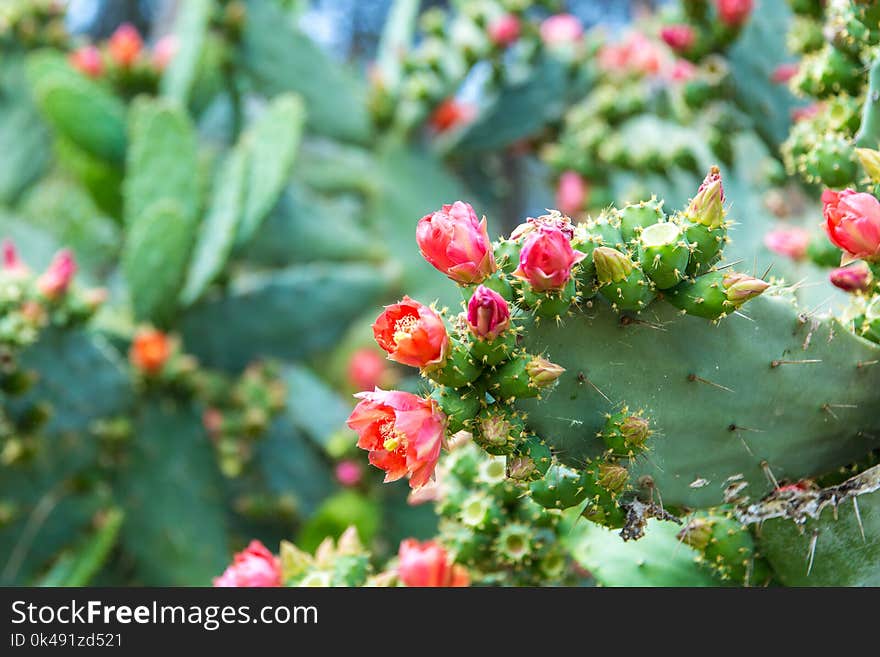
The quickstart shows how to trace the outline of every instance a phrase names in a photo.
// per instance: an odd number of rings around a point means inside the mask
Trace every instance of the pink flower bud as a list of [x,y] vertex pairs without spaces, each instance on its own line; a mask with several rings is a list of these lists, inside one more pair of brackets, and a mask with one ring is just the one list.
[[129,23],[124,23],[118,27],[109,40],[108,47],[109,52],[114,62],[121,67],[128,68],[132,66],[138,58],[142,50],[143,42],[141,37],[137,29]]
[[363,474],[361,465],[351,460],[343,460],[338,463],[335,468],[335,474],[338,481],[345,487],[352,487],[356,486],[361,482]]
[[541,292],[562,289],[570,280],[572,267],[584,258],[585,254],[572,248],[569,238],[560,229],[545,225],[540,225],[537,230],[526,235],[520,255],[520,263],[513,275],[528,282],[534,291]]
[[801,260],[807,255],[807,248],[811,239],[810,232],[802,228],[795,227],[780,229],[768,232],[764,238],[764,243],[767,248],[775,253],[785,256],[793,260]]
[[71,250],[64,249],[56,253],[48,268],[40,277],[37,282],[37,287],[43,295],[51,299],[56,299],[65,294],[77,270],[77,266]]
[[414,539],[406,539],[401,543],[399,551],[398,575],[402,583],[409,587],[464,587],[469,586],[470,580],[468,573],[463,567],[453,563],[445,549],[433,540],[420,543]]
[[732,272],[722,278],[722,282],[726,292],[727,299],[737,307],[743,304],[747,301],[761,295],[771,285],[767,282],[741,273]]
[[589,197],[589,187],[586,181],[575,171],[566,171],[561,174],[557,187],[556,200],[557,207],[565,214],[569,214],[573,215],[583,210]]
[[565,372],[565,368],[542,357],[534,356],[525,367],[529,377],[531,384],[537,387],[544,387],[553,383]]
[[786,84],[799,72],[799,65],[796,63],[785,63],[777,66],[774,70],[771,76],[772,83],[780,84]]
[[521,31],[520,21],[516,15],[509,13],[496,18],[489,23],[488,28],[488,35],[491,41],[495,44],[502,47],[506,47],[511,45],[517,41],[520,35]]
[[153,64],[158,71],[164,71],[173,59],[178,50],[178,41],[176,35],[166,35],[157,41],[152,50],[152,60]]
[[715,3],[719,19],[726,25],[730,27],[739,27],[747,20],[753,9],[753,0],[716,0]]
[[80,48],[73,52],[69,57],[70,64],[77,70],[89,77],[96,78],[102,75],[104,68],[102,57],[98,48],[93,45],[88,45]]
[[487,287],[480,285],[475,291],[468,302],[467,317],[468,324],[472,332],[477,338],[492,341],[509,328],[510,324],[510,311],[508,303],[501,295]]
[[214,587],[280,587],[282,583],[282,577],[280,561],[258,540],[253,540],[245,550],[236,554],[232,563],[220,577],[214,579]]
[[853,258],[876,261],[880,258],[880,202],[873,195],[866,193],[858,193],[851,189],[847,189],[840,192],[825,190],[822,195],[823,209],[826,231],[832,243],[849,254]]
[[373,349],[364,348],[356,350],[352,355],[348,364],[348,381],[359,390],[371,390],[383,383],[388,373],[387,361]]
[[695,79],[697,72],[696,66],[686,59],[677,59],[666,72],[666,77],[669,81],[677,83],[684,83]]
[[19,256],[17,249],[13,241],[9,239],[5,239],[2,244],[3,262],[3,271],[7,274],[15,278],[20,278],[25,277],[30,273],[29,269]]
[[696,40],[696,35],[692,27],[686,24],[676,24],[663,27],[660,32],[660,36],[665,43],[676,52],[680,54],[689,50],[694,44]]
[[470,205],[461,201],[452,204],[443,205],[440,210],[425,216],[417,223],[416,238],[421,253],[428,262],[455,282],[465,285],[479,283],[496,270],[492,246],[488,236],[485,217],[481,222]]
[[540,27],[540,35],[543,42],[549,46],[565,45],[572,44],[581,40],[584,31],[583,26],[578,18],[572,14],[564,13],[560,13],[549,17],[543,21]]
[[653,41],[640,32],[630,32],[621,42],[605,44],[600,50],[597,56],[598,65],[603,70],[610,73],[648,75],[654,75],[658,73],[664,68],[665,52]]
[[830,272],[829,277],[831,283],[840,289],[851,293],[868,291],[871,287],[871,272],[868,266],[861,261],[845,267],[836,268]]

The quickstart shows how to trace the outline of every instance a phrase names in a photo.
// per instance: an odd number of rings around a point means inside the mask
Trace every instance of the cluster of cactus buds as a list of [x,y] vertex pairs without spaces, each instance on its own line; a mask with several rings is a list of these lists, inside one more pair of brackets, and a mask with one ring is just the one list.
[[28,2],[5,2],[0,8],[0,44],[20,44],[29,49],[46,47],[65,48],[68,44],[70,38],[64,23],[65,4],[59,0],[33,0]]
[[142,37],[137,28],[130,24],[126,23],[119,26],[105,43],[97,44],[84,44],[72,51],[69,56],[70,64],[81,73],[91,78],[104,80],[123,95],[133,96],[139,93],[156,93],[161,75],[173,58],[178,46],[176,39],[173,35],[164,36],[149,48],[145,45]]
[[[489,454],[507,459],[498,472],[520,485],[533,502],[546,509],[560,510],[584,504],[583,517],[608,526],[624,527],[628,516],[620,502],[628,487],[629,472],[622,462],[645,452],[651,424],[641,413],[624,410],[610,417],[600,435],[608,448],[603,457],[575,469],[558,461],[546,441],[529,429],[528,417],[517,406],[519,400],[542,397],[566,371],[544,354],[531,353],[519,345],[523,332],[534,322],[562,322],[570,315],[603,299],[615,312],[638,314],[660,297],[687,314],[718,321],[770,287],[763,280],[714,265],[721,259],[728,223],[720,171],[714,167],[684,210],[668,216],[656,198],[617,210],[611,206],[598,217],[576,225],[558,210],[522,223],[509,237],[490,243],[485,218],[480,220],[471,206],[458,201],[420,219],[415,235],[424,258],[461,288],[464,310],[447,325],[448,312],[425,306],[407,297],[385,309],[373,325],[375,339],[392,361],[418,368],[434,389],[429,396],[377,389],[355,395],[361,400],[347,422],[358,435],[358,446],[370,452],[370,463],[386,471],[386,482],[408,476],[413,489],[426,485],[432,476],[443,444],[463,431]],[[477,496],[459,510],[461,516],[482,524],[491,512],[490,498]]]
[[467,437],[456,437],[454,448],[441,460],[435,490],[430,493],[440,518],[438,542],[449,550],[456,563],[466,566],[476,585],[522,586],[562,585],[574,583],[574,572],[563,546],[563,516],[558,512],[545,509],[524,493],[512,477],[523,475],[516,470],[523,462],[515,459],[506,461],[499,456],[487,456]]
[[[491,70],[490,84],[502,87],[511,75],[517,76],[517,70],[534,62],[544,47],[551,48],[571,59],[579,53],[583,28],[576,17],[566,14],[551,15],[542,22],[535,19],[533,8],[515,0],[488,0],[483,2],[463,4],[450,12],[437,7],[425,11],[420,18],[423,37],[412,49],[400,54],[400,72],[395,79],[386,79],[378,68],[373,72],[370,104],[376,121],[381,125],[395,124],[407,128],[420,125],[426,120],[434,132],[441,133],[461,127],[475,117],[476,108],[454,98],[461,85],[477,62],[488,62]],[[546,9],[552,9],[554,2],[539,2]]]
[[699,119],[710,122],[705,127],[709,145],[720,161],[729,162],[732,156],[732,138],[737,123],[723,105],[732,95],[725,53],[740,33],[751,11],[751,3],[695,2],[665,14],[658,35],[633,31],[618,42],[605,43],[598,50],[596,59],[598,82],[583,100],[568,110],[558,140],[543,147],[542,158],[558,173],[557,205],[564,212],[573,216],[590,209],[602,208],[610,202],[609,173],[614,170],[648,171],[664,175],[677,168],[692,172],[697,170],[697,155],[690,143],[648,145],[627,142],[624,125],[643,115],[654,114],[664,119],[691,126]]

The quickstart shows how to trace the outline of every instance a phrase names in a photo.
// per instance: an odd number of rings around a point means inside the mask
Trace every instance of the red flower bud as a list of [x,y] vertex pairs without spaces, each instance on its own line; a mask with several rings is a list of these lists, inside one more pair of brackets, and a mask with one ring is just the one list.
[[127,22],[118,27],[111,37],[108,44],[108,49],[111,57],[116,64],[124,68],[128,68],[132,66],[138,58],[143,48],[143,42],[141,36],[136,28]]
[[738,27],[746,21],[751,13],[753,8],[753,0],[716,0],[715,3],[719,18],[724,24],[730,27]]
[[13,241],[9,239],[5,239],[2,244],[3,266],[4,273],[13,277],[18,278],[26,276],[30,273],[29,269],[20,257]]
[[352,460],[343,460],[338,463],[335,468],[335,474],[338,481],[345,487],[353,487],[358,485],[362,481],[363,472],[360,464]]
[[518,41],[521,31],[520,21],[516,15],[508,13],[496,18],[489,23],[487,32],[490,39],[493,43],[504,48]]
[[789,82],[799,71],[799,65],[795,63],[785,63],[777,66],[774,70],[771,77],[772,82],[779,84],[784,84]]
[[71,251],[64,249],[55,254],[48,268],[40,277],[37,282],[37,287],[43,295],[51,299],[57,299],[65,294],[77,270],[77,266]]
[[472,333],[480,339],[493,340],[509,328],[510,324],[510,311],[508,303],[500,294],[480,284],[469,300],[467,312],[467,321]]
[[512,275],[527,281],[534,290],[539,292],[563,288],[571,277],[571,268],[584,258],[585,254],[572,248],[569,238],[560,229],[541,224],[538,229],[527,234],[520,255],[519,267]]
[[696,40],[696,36],[692,27],[686,24],[675,24],[661,28],[660,35],[664,42],[678,54],[688,51],[692,47]]
[[825,190],[822,195],[823,209],[826,231],[832,243],[849,254],[853,258],[875,261],[880,259],[880,202],[873,195],[866,193],[858,193],[851,189],[847,189],[840,192]]
[[443,101],[434,111],[429,119],[429,123],[436,132],[442,133],[470,122],[476,115],[475,108],[465,103],[459,102],[454,98],[450,98]]
[[129,359],[133,366],[146,374],[155,375],[161,371],[171,354],[172,348],[171,341],[165,333],[151,328],[146,328],[138,331],[133,340],[129,354]]
[[236,554],[233,562],[220,577],[216,578],[213,583],[215,587],[280,587],[282,583],[282,577],[280,561],[258,540],[253,540],[245,550]]
[[405,296],[401,302],[387,306],[374,323],[372,328],[376,340],[380,347],[388,353],[390,359],[402,364],[421,368],[441,365],[445,361],[450,342],[443,320],[431,309]]
[[420,543],[414,539],[406,539],[401,543],[399,551],[398,575],[401,581],[408,587],[464,587],[469,586],[470,580],[467,570],[456,564],[451,563],[451,559],[443,547],[434,541],[428,541]]
[[374,392],[363,392],[355,395],[360,401],[350,415],[347,422],[348,426],[358,434],[357,447],[369,451],[370,463],[386,472],[385,482],[395,481],[409,475],[411,488],[419,488],[432,478],[439,456],[447,419],[430,398],[426,399],[407,392],[385,391],[377,388]]
[[416,238],[421,253],[428,262],[455,282],[466,285],[480,283],[496,269],[491,242],[488,237],[485,217],[481,222],[470,205],[461,201],[444,205],[440,210],[425,216],[417,223]]

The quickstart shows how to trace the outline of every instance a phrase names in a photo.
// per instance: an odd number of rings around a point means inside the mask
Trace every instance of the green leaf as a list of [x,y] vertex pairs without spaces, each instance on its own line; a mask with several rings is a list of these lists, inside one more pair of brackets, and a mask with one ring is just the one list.
[[309,368],[301,365],[292,364],[284,368],[282,376],[287,389],[287,413],[296,427],[301,430],[317,445],[323,449],[327,446],[333,434],[345,428],[345,423],[350,413],[352,405],[332,389]]
[[334,62],[307,36],[294,27],[288,16],[273,3],[262,0],[249,0],[247,4],[247,21],[243,36],[242,51],[243,67],[251,75],[256,90],[270,97],[285,92],[294,92],[303,96],[308,112],[307,126],[314,132],[344,140],[362,142],[367,141],[371,133],[370,119],[365,102],[365,89],[338,64]]
[[197,74],[202,51],[212,12],[214,8],[211,0],[190,0],[180,5],[173,32],[177,40],[178,50],[162,77],[160,87],[162,95],[186,106],[190,94]]
[[182,316],[181,328],[187,348],[205,364],[228,369],[238,369],[261,357],[296,359],[332,347],[350,322],[381,299],[388,290],[389,274],[370,266],[349,264],[331,265],[322,263],[294,267],[270,273],[245,276],[234,282],[228,295],[195,305]]
[[126,141],[126,108],[123,102],[104,87],[74,70],[58,54],[41,52],[30,56],[27,64],[28,76],[34,91],[36,103],[47,120],[58,133],[92,155],[120,166],[125,159]]
[[194,303],[222,270],[232,249],[243,207],[247,169],[247,152],[242,149],[232,149],[215,176],[214,193],[204,219],[201,223],[189,268],[186,282],[181,297],[181,301],[185,306]]
[[217,469],[214,452],[195,409],[166,402],[149,402],[137,418],[128,466],[118,473],[119,489],[128,516],[121,533],[121,542],[125,555],[133,561],[137,583],[159,586],[208,586],[213,577],[219,575],[227,564],[229,554],[221,475]]
[[176,203],[181,214],[186,220],[191,220],[197,215],[199,208],[199,189],[197,171],[199,167],[195,131],[187,114],[181,109],[167,100],[140,98],[133,104],[129,128],[130,139],[124,191],[126,224],[133,228],[149,207],[161,199],[170,199]]
[[184,283],[191,250],[197,227],[196,222],[192,217],[187,217],[176,202],[166,199],[160,199],[145,210],[127,232],[122,259],[123,270],[128,284],[134,314],[138,320],[154,322],[161,325],[168,325],[174,316],[180,289]]
[[384,84],[391,88],[396,88],[400,80],[402,57],[410,49],[413,39],[420,6],[420,0],[393,0],[381,34],[375,64]]
[[262,222],[275,205],[288,179],[298,147],[305,119],[305,110],[301,100],[294,95],[286,94],[273,100],[265,113],[248,130],[244,143],[249,152],[249,172],[244,211],[238,230],[237,243],[246,243],[255,233]]
[[297,546],[311,554],[325,538],[330,537],[336,540],[350,526],[355,526],[359,537],[364,544],[369,544],[373,539],[381,523],[381,510],[378,504],[363,495],[353,491],[343,491],[326,500],[303,527],[296,541]]
[[119,508],[111,508],[105,512],[98,528],[68,552],[63,553],[48,572],[37,581],[36,585],[46,587],[76,587],[88,585],[104,563],[115,545],[125,515]]

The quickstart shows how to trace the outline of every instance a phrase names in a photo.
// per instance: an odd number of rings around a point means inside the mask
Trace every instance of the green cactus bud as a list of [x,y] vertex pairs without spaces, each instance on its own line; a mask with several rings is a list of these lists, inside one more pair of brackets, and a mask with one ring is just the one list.
[[524,429],[524,423],[517,415],[503,408],[495,406],[486,409],[479,415],[474,436],[474,441],[490,454],[497,455],[506,455],[513,451],[514,447],[521,439]]
[[682,283],[667,293],[669,303],[689,314],[713,320],[719,319],[734,311],[744,303],[764,292],[770,286],[766,282],[743,274],[715,271]]
[[425,370],[425,374],[436,383],[453,388],[459,388],[475,381],[481,374],[482,368],[471,355],[468,345],[458,340],[452,340],[451,348],[443,365],[429,370]]
[[531,385],[539,388],[548,386],[555,382],[565,371],[565,369],[540,356],[534,356],[526,365],[526,371],[528,374]]
[[675,286],[684,278],[690,255],[689,247],[683,236],[681,228],[673,222],[655,223],[643,229],[639,237],[639,259],[643,270],[659,289],[667,289]]
[[665,214],[662,208],[662,203],[655,199],[625,206],[620,212],[621,225],[620,229],[622,237],[626,242],[630,242],[638,238],[644,228],[665,220]]
[[642,450],[651,433],[650,424],[648,420],[639,414],[631,414],[625,406],[620,412],[608,415],[602,430],[598,435],[613,454],[623,456],[631,454],[635,450]]
[[747,528],[732,518],[711,511],[708,515],[701,515],[691,520],[678,534],[680,540],[702,553],[702,564],[723,580],[738,584],[756,582],[751,576],[754,570],[755,556],[754,540]]
[[471,354],[476,361],[485,367],[498,365],[508,359],[514,353],[516,342],[516,333],[508,329],[505,333],[494,340],[484,340],[474,339],[471,343]]
[[532,538],[532,531],[530,527],[526,525],[517,523],[509,523],[502,528],[495,543],[495,548],[504,560],[514,563],[520,563],[526,560],[533,551]]
[[711,540],[712,534],[712,524],[707,518],[694,518],[685,525],[677,534],[677,538],[683,543],[701,552],[705,550]]
[[871,301],[865,310],[863,323],[860,328],[860,332],[862,336],[876,343],[880,343],[880,295]]
[[501,239],[494,243],[494,255],[497,265],[502,272],[509,274],[516,270],[519,265],[519,257],[522,246],[521,241],[517,241],[504,239]]
[[821,183],[829,187],[837,188],[846,186],[858,177],[858,165],[855,152],[848,138],[844,135],[832,134],[825,134],[818,138],[812,148],[804,157],[804,168],[808,181]]
[[552,459],[552,453],[546,442],[533,435],[529,435],[515,447],[515,453],[509,456],[507,460],[507,474],[509,478],[519,481],[530,481],[544,476],[551,465]]
[[629,479],[629,473],[626,468],[616,464],[610,463],[603,463],[598,466],[598,476],[597,481],[600,486],[613,494],[619,494],[625,490]]
[[532,499],[540,505],[548,509],[564,509],[576,506],[585,500],[589,492],[586,486],[590,475],[585,472],[579,472],[556,462],[550,466],[543,478],[532,482],[530,488]]
[[481,461],[478,467],[478,474],[476,480],[486,485],[491,489],[500,484],[506,483],[507,477],[506,460],[498,457],[491,457]]
[[866,148],[856,148],[855,152],[865,172],[874,183],[880,183],[880,151]]
[[449,550],[456,563],[470,565],[487,558],[492,550],[492,541],[490,536],[458,523],[453,523],[441,521],[440,530],[443,543]]
[[514,358],[497,368],[488,379],[488,391],[492,396],[508,399],[531,397],[538,396],[541,388],[546,387],[554,383],[565,370],[541,357],[525,354]]
[[646,307],[655,296],[652,285],[643,272],[629,256],[609,247],[598,247],[593,253],[599,284],[599,294],[608,300],[617,311],[638,311]]
[[465,525],[472,528],[484,528],[499,521],[500,512],[491,497],[481,492],[476,492],[467,497],[462,504],[459,519]]
[[431,395],[447,418],[447,430],[451,433],[455,433],[464,429],[468,429],[479,412],[481,407],[481,396],[478,390],[474,388],[455,389],[438,385]]
[[710,229],[717,229],[725,224],[726,211],[724,207],[725,197],[719,168],[713,165],[685,212],[686,219],[690,222],[704,226]]

